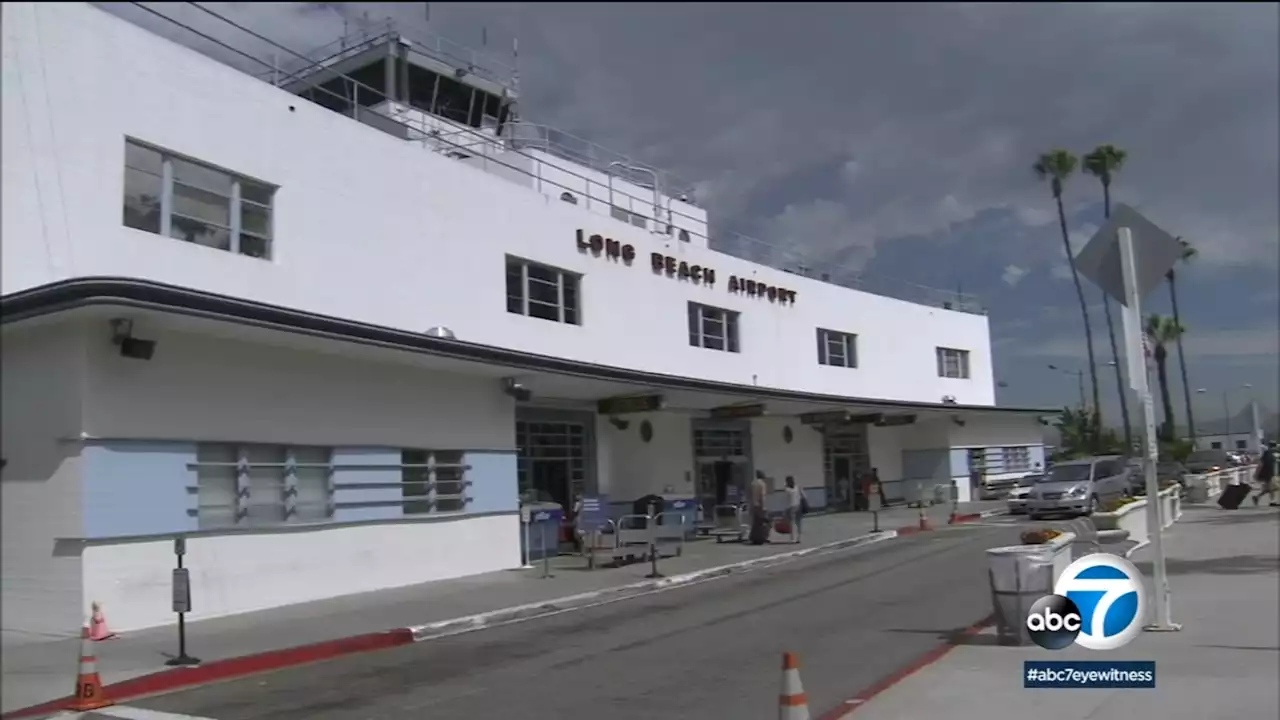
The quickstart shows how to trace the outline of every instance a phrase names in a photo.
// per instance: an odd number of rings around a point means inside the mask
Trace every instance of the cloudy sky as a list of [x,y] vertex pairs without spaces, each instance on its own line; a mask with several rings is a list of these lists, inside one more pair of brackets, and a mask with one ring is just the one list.
[[[1130,161],[1116,181],[1114,195],[1197,247],[1201,255],[1178,275],[1192,387],[1202,389],[1200,419],[1221,417],[1222,390],[1252,384],[1231,396],[1236,405],[1252,395],[1270,409],[1280,408],[1280,56],[1280,14],[1275,3],[941,4],[647,4],[277,3],[202,3],[299,51],[328,42],[366,18],[394,17],[411,30],[422,27],[509,58],[512,37],[519,37],[523,116],[568,130],[691,180],[720,230],[765,238],[769,255],[883,287],[908,282],[976,294],[990,310],[1002,404],[1062,405],[1076,399],[1076,380],[1049,367],[1084,368],[1081,324],[1049,191],[1030,172],[1037,153],[1059,146],[1079,152],[1107,142],[1127,149]],[[1068,222],[1077,251],[1102,222],[1101,189],[1091,177],[1073,177],[1066,190]],[[1098,288],[1087,285],[1101,362],[1109,359]],[[210,19],[188,5],[147,4],[207,27]],[[1162,287],[1148,301],[1151,311],[1168,313],[1168,290]],[[1107,374],[1101,384],[1114,418],[1115,377]]]

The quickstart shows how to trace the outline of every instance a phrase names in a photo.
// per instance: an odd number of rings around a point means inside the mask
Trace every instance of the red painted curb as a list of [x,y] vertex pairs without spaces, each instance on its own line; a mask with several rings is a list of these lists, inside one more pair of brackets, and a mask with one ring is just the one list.
[[965,629],[957,637],[938,646],[844,702],[839,706],[821,715],[817,720],[843,720],[854,713],[875,697],[928,666],[940,660],[964,639],[976,635],[994,622],[993,617],[989,616],[981,621]]
[[[105,686],[102,691],[111,700],[117,702],[203,684],[223,681],[354,654],[386,649],[415,642],[412,631],[406,627],[388,631],[355,636],[296,647],[210,662],[199,666],[166,670]],[[63,710],[74,699],[69,696],[37,705],[12,711],[1,716],[2,720],[32,717]]]

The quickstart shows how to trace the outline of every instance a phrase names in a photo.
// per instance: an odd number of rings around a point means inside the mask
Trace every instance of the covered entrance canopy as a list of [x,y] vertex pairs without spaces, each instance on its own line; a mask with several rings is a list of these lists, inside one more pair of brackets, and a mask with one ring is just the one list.
[[630,413],[653,406],[600,403],[614,398],[660,397],[664,415],[686,415],[692,423],[691,452],[666,469],[652,492],[689,472],[697,493],[709,504],[725,503],[753,471],[750,433],[737,430],[756,417],[791,418],[784,432],[798,434],[802,425],[824,430],[821,464],[809,470],[810,483],[825,475],[829,493],[834,491],[833,478],[868,469],[864,428],[943,422],[966,423],[999,416],[1039,417],[1055,412],[1047,409],[932,404],[832,396],[703,380],[586,363],[372,325],[151,282],[116,278],[97,278],[62,282],[6,296],[0,302],[4,331],[74,317],[102,323],[105,343],[110,318],[134,318],[142,328],[163,328],[260,344],[471,377],[517,399],[514,439],[519,449],[521,488],[542,487],[558,503],[566,506],[577,492],[589,491],[598,458],[594,449],[595,417],[600,414],[622,425]]
[[759,405],[767,415],[798,417],[813,413],[879,414],[884,422],[898,423],[913,415],[918,422],[928,418],[998,415],[1047,416],[1057,409],[995,407],[854,398],[733,384],[588,363],[440,337],[373,325],[148,281],[123,278],[86,278],[58,282],[4,296],[0,301],[0,320],[6,327],[76,311],[109,317],[114,309],[144,314],[159,322],[230,337],[332,353],[353,353],[461,374],[490,376],[529,393],[529,401],[593,409],[601,399],[661,393],[665,411],[701,414],[726,406]]

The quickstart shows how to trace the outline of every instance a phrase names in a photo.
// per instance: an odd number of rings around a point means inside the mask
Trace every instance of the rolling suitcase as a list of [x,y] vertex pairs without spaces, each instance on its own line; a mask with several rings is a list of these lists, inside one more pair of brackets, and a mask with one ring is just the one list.
[[749,532],[748,540],[751,545],[762,545],[768,542],[771,527],[767,517],[753,518]]
[[1251,486],[1247,484],[1232,484],[1226,486],[1219,498],[1218,503],[1222,509],[1229,510],[1233,510],[1238,509],[1250,493]]

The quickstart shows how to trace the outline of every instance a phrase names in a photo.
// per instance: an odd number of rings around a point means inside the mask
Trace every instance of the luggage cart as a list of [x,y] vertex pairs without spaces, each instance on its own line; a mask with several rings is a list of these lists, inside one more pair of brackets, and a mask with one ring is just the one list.
[[708,533],[715,538],[717,543],[721,543],[726,539],[731,539],[735,542],[743,542],[749,531],[749,527],[746,521],[743,505],[718,505],[713,509],[715,524],[715,528]]
[[659,557],[678,557],[682,555],[686,537],[686,514],[681,512],[664,512],[654,518],[653,531],[652,535],[655,549]]
[[615,555],[620,561],[624,559],[629,560],[635,559],[642,560],[648,559],[653,529],[653,524],[649,516],[641,514],[630,514],[619,517],[616,524],[616,544]]
[[597,557],[602,556],[608,558],[610,562],[616,564],[619,560],[617,552],[617,524],[612,520],[606,520],[603,527],[594,531],[585,533],[583,537],[584,551],[587,557],[589,570],[595,569],[598,563]]

